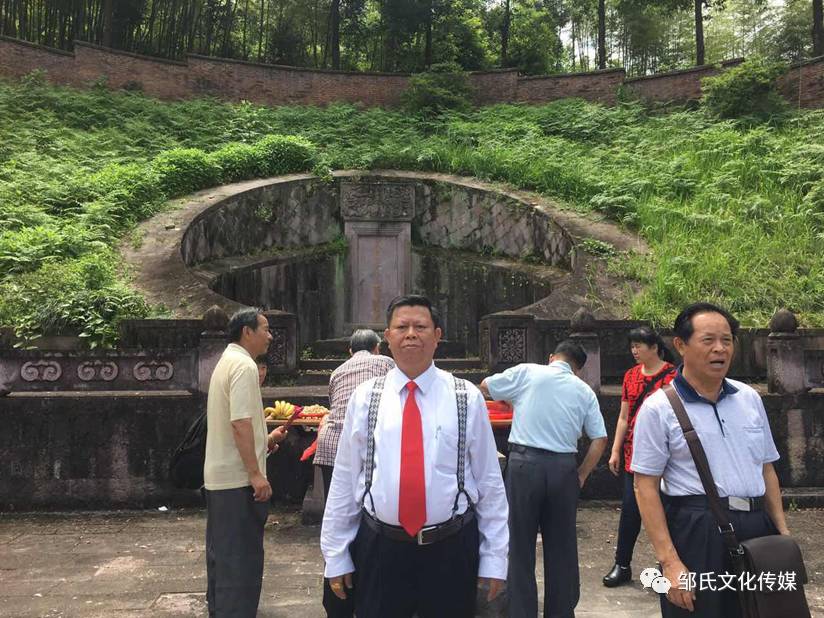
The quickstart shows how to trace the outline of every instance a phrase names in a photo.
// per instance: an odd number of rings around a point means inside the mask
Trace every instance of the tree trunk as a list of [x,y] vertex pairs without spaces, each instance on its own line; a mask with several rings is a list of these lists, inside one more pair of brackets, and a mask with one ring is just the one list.
[[104,0],[103,13],[103,31],[102,46],[109,48],[112,46],[113,9],[113,0]]
[[424,66],[428,70],[432,63],[432,39],[433,17],[433,11],[432,0],[427,1],[426,28],[425,37]]
[[340,0],[332,0],[330,10],[330,42],[332,65],[332,69],[340,70]]
[[817,57],[824,55],[824,0],[813,0],[813,56]]
[[508,48],[511,20],[510,0],[505,0],[504,7],[504,15],[501,34],[501,66],[506,67],[508,63]]
[[703,66],[705,63],[705,53],[703,27],[703,0],[694,0],[695,26],[696,56],[696,66]]
[[598,0],[598,69],[606,69],[606,15],[605,0]]

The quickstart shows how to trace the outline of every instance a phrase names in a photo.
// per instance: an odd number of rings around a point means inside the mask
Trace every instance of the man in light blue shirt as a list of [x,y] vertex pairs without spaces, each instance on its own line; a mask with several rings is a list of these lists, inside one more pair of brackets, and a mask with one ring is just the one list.
[[[605,450],[607,433],[596,395],[576,374],[586,363],[587,355],[580,345],[567,339],[559,344],[549,359],[549,365],[521,364],[484,380],[480,388],[483,393],[493,399],[512,402],[515,411],[509,440],[510,450],[506,479],[506,487],[510,510],[510,547],[508,581],[508,615],[513,618],[535,617],[538,611],[537,586],[535,577],[536,537],[540,529],[544,548],[545,601],[544,617],[573,618],[580,590],[576,530],[577,503],[580,489]],[[583,432],[592,441],[581,465],[577,464],[577,443]]]
[[[684,360],[672,384],[705,451],[711,474],[738,541],[777,533],[788,534],[778,480],[772,463],[779,458],[761,398],[751,386],[727,378],[740,323],[726,310],[710,303],[695,303],[685,308],[675,320],[673,344]],[[652,394],[640,408],[636,421],[632,462],[635,491],[643,523],[665,577],[673,586],[660,599],[663,618],[738,618],[741,614],[736,590],[728,586],[699,587],[690,585],[690,577],[719,581],[735,572],[685,437],[664,389]]]

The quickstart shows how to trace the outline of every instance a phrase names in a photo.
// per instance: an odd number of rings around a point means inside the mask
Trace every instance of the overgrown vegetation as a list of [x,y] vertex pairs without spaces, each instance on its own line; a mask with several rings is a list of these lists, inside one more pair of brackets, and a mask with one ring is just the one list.
[[22,83],[0,83],[0,323],[14,326],[25,336],[74,328],[96,342],[110,343],[118,318],[147,315],[151,310],[120,282],[111,248],[139,221],[158,211],[169,198],[202,184],[312,168],[393,168],[445,172],[503,181],[553,197],[574,209],[600,211],[643,235],[653,249],[652,257],[612,256],[613,269],[641,280],[646,289],[632,301],[632,316],[668,324],[683,303],[705,298],[726,304],[747,324],[764,326],[775,309],[785,305],[799,312],[805,325],[824,325],[824,116],[821,110],[787,116],[779,126],[768,122],[753,127],[698,111],[652,116],[635,104],[607,108],[572,99],[541,106],[504,105],[424,119],[404,111],[362,110],[352,106],[263,108],[248,104],[231,105],[204,100],[165,104],[138,94],[57,89],[34,78]]
[[777,92],[776,79],[788,69],[785,64],[778,62],[770,62],[760,58],[752,58],[715,76],[702,79],[703,103],[710,112],[723,119],[741,119],[746,122],[757,123],[776,118],[787,112],[790,104]]

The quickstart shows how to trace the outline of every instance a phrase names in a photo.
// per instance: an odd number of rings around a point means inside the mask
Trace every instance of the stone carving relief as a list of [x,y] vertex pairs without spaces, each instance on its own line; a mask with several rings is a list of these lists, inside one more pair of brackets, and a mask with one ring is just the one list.
[[174,366],[171,362],[165,361],[142,361],[135,364],[132,373],[135,379],[142,382],[149,381],[168,381],[174,376]]
[[52,361],[39,360],[27,362],[23,364],[20,371],[20,375],[22,379],[28,382],[35,382],[39,381],[54,382],[60,379],[62,375],[62,368],[59,363]]
[[510,363],[516,363],[525,362],[527,358],[526,339],[526,329],[522,328],[500,328],[498,331],[498,346],[499,358],[501,362]]
[[80,363],[77,368],[77,375],[80,380],[87,381],[99,381],[110,382],[117,378],[119,371],[117,364],[111,361],[104,362],[99,360]]
[[287,363],[287,328],[275,327],[270,329],[272,339],[267,352],[267,361],[270,366],[285,366]]
[[391,183],[387,182],[375,183],[361,182],[357,183],[341,182],[341,212],[345,220],[369,220],[410,221],[414,215],[414,207],[415,189],[413,184],[407,183]]

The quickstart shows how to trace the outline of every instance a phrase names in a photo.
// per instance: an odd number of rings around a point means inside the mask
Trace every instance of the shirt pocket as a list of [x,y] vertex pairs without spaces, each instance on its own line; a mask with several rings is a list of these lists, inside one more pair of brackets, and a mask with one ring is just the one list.
[[456,473],[458,464],[457,460],[458,454],[458,433],[456,428],[439,426],[436,432],[436,447],[435,468],[441,473],[454,475]]
[[746,425],[741,427],[741,434],[745,442],[747,449],[755,464],[763,464],[765,456],[764,449],[764,441],[765,425]]

